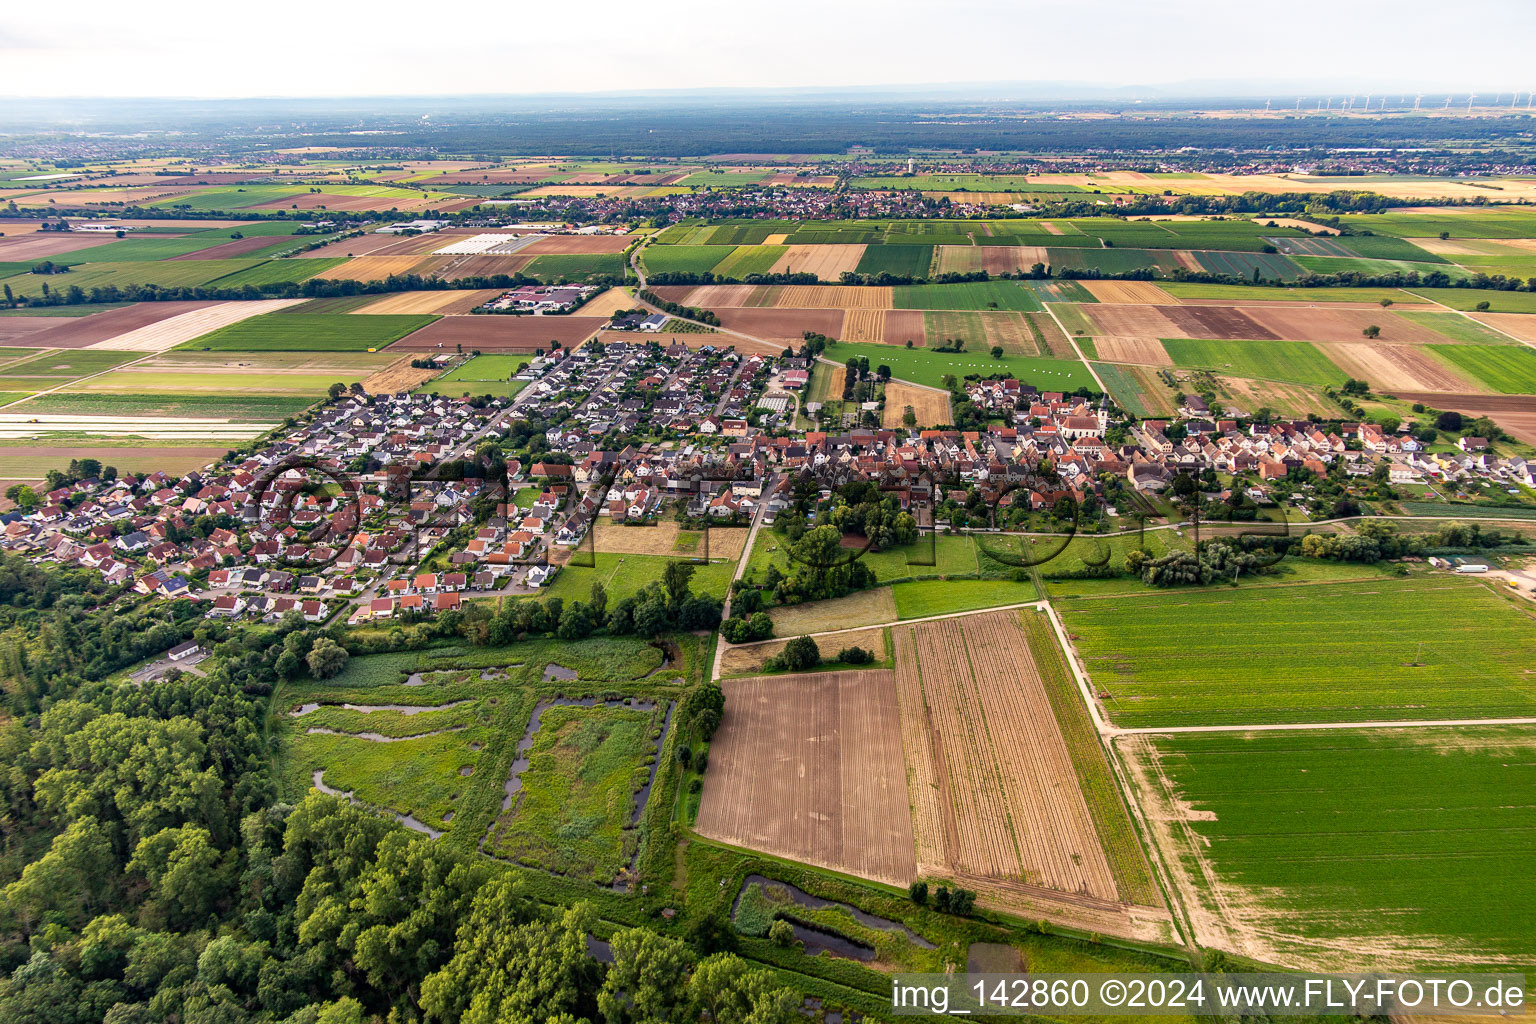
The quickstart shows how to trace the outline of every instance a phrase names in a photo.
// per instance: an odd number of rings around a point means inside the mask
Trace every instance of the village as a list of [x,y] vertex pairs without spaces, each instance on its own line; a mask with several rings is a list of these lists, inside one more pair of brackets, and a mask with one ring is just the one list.
[[[591,535],[597,520],[652,523],[667,515],[702,523],[770,523],[789,503],[787,482],[810,478],[824,499],[843,483],[868,479],[895,496],[924,530],[1058,529],[1063,498],[1078,510],[1072,528],[1108,533],[1175,514],[1169,497],[1197,493],[1215,504],[1281,509],[1277,518],[1306,521],[1309,481],[1441,487],[1536,484],[1536,463],[1497,457],[1479,437],[1460,437],[1455,451],[1428,452],[1406,428],[1389,436],[1370,423],[1253,422],[1213,417],[1200,397],[1187,397],[1176,419],[1130,421],[1107,400],[1047,392],[1012,377],[965,380],[966,398],[989,418],[986,430],[861,428],[835,432],[796,427],[797,405],[813,374],[829,367],[806,354],[770,358],[725,347],[596,342],[531,358],[515,377],[526,384],[516,397],[455,398],[421,393],[369,395],[354,387],[252,450],[186,476],[109,474],[69,482],[0,517],[4,547],[38,560],[95,570],[108,584],[142,594],[205,601],[208,616],[272,621],[295,611],[309,622],[372,621],[458,609],[467,597],[537,594]],[[966,516],[973,492],[992,513]]]

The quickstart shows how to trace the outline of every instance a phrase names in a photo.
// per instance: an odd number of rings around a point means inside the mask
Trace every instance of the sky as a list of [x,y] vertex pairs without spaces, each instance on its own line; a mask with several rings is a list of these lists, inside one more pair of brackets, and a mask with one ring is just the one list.
[[0,97],[235,97],[512,94],[669,89],[831,87],[971,82],[1080,82],[1094,86],[1151,86],[1193,82],[1250,83],[1256,95],[1267,91],[1318,94],[1338,88],[1455,91],[1536,90],[1536,0],[1482,0],[1465,6],[1433,0],[1289,0],[1276,4],[1202,0],[881,0],[771,0],[673,0],[652,9],[629,0],[537,4],[459,0],[441,5],[387,1],[264,7],[252,4],[71,0],[69,4],[12,3],[0,23]]

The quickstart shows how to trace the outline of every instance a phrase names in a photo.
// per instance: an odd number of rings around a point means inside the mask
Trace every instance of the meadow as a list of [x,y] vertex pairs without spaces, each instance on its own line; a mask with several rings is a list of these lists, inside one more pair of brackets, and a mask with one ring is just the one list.
[[538,256],[519,272],[523,275],[536,278],[545,283],[582,282],[604,277],[621,278],[625,275],[625,260],[621,253],[600,253],[596,254],[559,254]]
[[528,766],[520,775],[522,789],[511,814],[500,819],[487,844],[496,855],[563,875],[609,882],[634,854],[639,835],[629,828],[634,793],[642,784],[648,760],[653,758],[651,732],[661,726],[658,714],[625,707],[555,707],[545,708],[528,754]]
[[1529,812],[1536,785],[1536,730],[1514,727],[1474,727],[1451,729],[1193,734],[1152,738],[1149,751],[1163,780],[1165,806],[1182,808],[1180,860],[1210,869],[1196,899],[1212,907],[1220,896],[1220,930],[1230,929],[1261,960],[1309,959],[1371,967],[1387,956],[1399,968],[1410,963],[1521,964],[1536,955],[1527,909],[1536,903],[1536,878],[1524,867],[1536,857],[1536,821]]
[[1409,294],[1462,311],[1476,311],[1480,304],[1486,302],[1489,312],[1536,313],[1536,292],[1521,292],[1490,289],[1458,288],[1429,288],[1415,287],[1408,290]]
[[1439,575],[1298,586],[1282,585],[1148,593],[1120,600],[1082,600],[1061,606],[1062,621],[1075,640],[1112,721],[1125,727],[1506,717],[1536,715],[1536,678],[1527,673],[1530,646],[1536,642],[1536,619],[1479,583]]
[[[542,591],[543,597],[559,597],[566,601],[588,601],[593,582],[601,582],[606,589],[609,607],[636,593],[648,583],[659,582],[668,562],[690,557],[680,553],[677,559],[657,555],[623,554],[599,551],[589,557],[585,547],[578,549],[572,559]],[[708,565],[696,565],[691,587],[694,591],[723,599],[735,570],[734,562],[713,561]],[[594,565],[580,564],[591,558]]]
[[255,396],[239,394],[222,395],[112,394],[66,391],[37,396],[8,411],[33,415],[78,415],[139,417],[150,416],[203,418],[237,421],[277,421],[301,411],[314,403],[316,396]]
[[271,313],[251,318],[207,334],[178,347],[189,350],[208,349],[216,351],[362,351],[384,347],[435,321],[438,317],[427,315],[376,315]]
[[1176,366],[1213,369],[1239,377],[1279,380],[1316,385],[1342,385],[1347,377],[1317,347],[1308,342],[1236,340],[1162,339],[1162,345]]

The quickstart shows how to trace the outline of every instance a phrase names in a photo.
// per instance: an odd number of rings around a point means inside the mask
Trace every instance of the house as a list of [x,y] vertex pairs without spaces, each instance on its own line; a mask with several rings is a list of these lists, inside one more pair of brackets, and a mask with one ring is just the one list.
[[1485,451],[1489,448],[1489,443],[1487,439],[1482,437],[1464,436],[1457,441],[1459,448],[1465,452],[1480,452]]
[[534,588],[542,587],[555,574],[556,568],[546,565],[536,565],[529,569],[526,579],[527,585]]
[[189,641],[174,647],[167,652],[167,657],[174,662],[179,662],[191,657],[202,653],[202,649],[196,641]]

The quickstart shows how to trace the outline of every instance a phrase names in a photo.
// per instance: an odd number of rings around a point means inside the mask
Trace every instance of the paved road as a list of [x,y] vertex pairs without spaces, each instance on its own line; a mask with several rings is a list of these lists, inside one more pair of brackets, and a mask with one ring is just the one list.
[[[757,535],[763,521],[769,499],[778,485],[778,481],[774,480],[765,486],[761,496],[740,557],[735,571],[732,577],[732,584],[742,577],[749,563]],[[722,636],[718,638],[715,647],[715,656],[711,672],[711,679],[718,679],[720,675],[720,668],[724,647],[729,646]],[[723,604],[722,617],[729,618],[731,614],[732,599],[731,588],[729,587]]]

